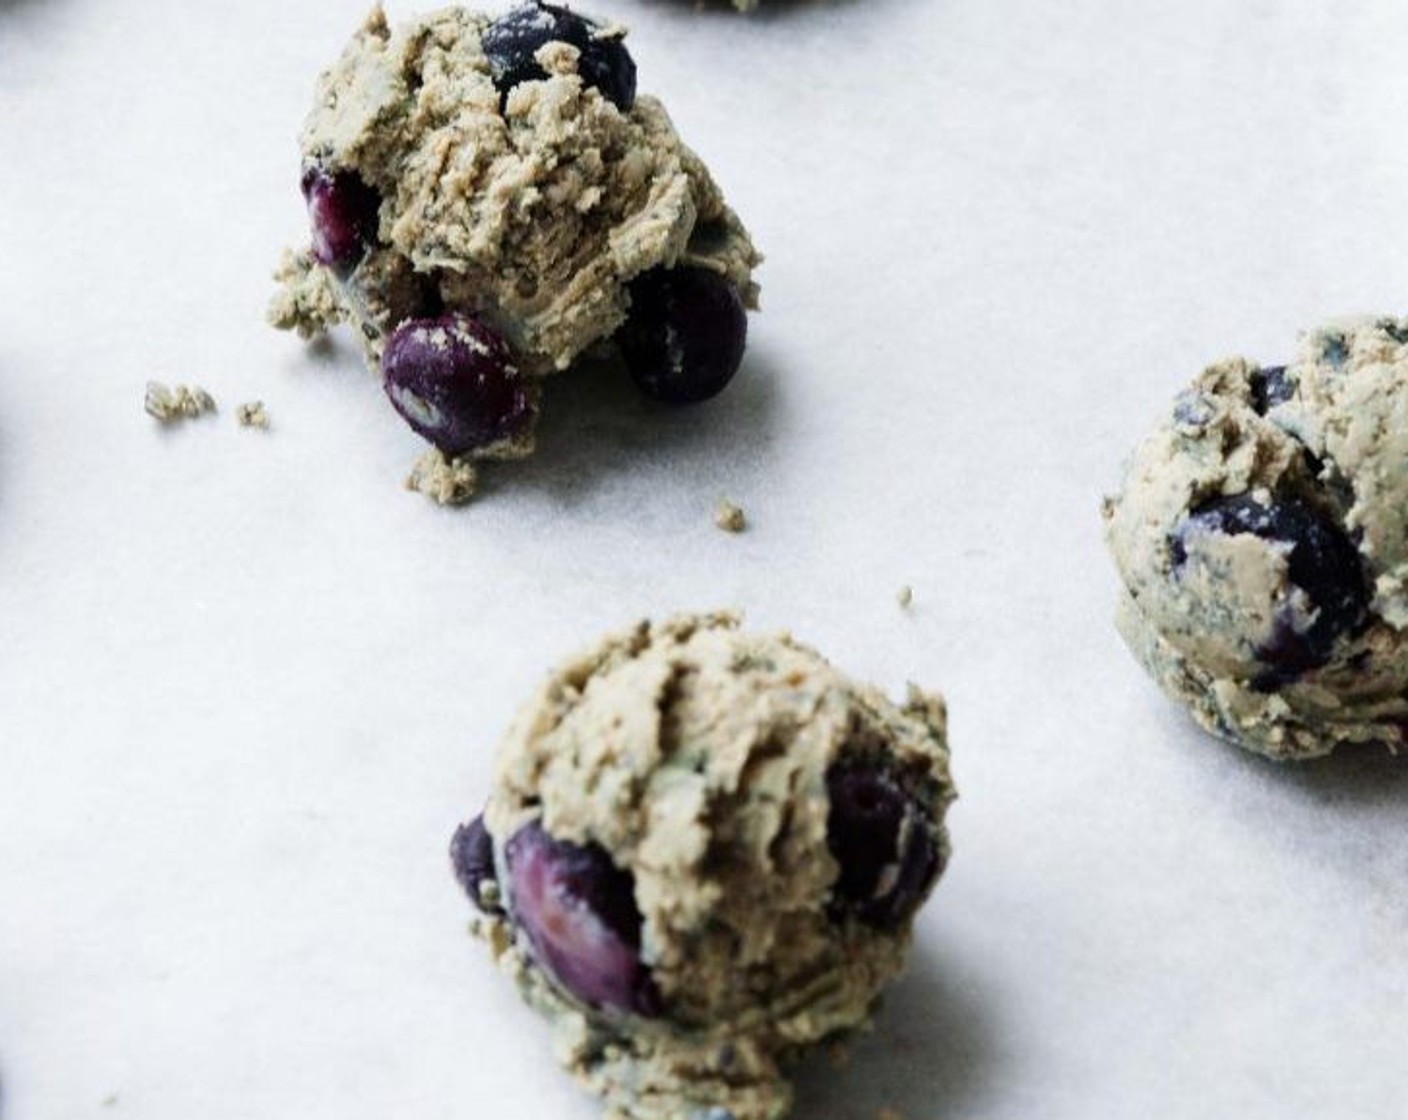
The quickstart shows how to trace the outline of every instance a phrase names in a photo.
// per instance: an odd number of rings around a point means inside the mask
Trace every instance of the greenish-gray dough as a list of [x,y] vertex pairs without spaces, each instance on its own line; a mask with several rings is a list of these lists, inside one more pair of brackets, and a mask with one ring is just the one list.
[[[1243,360],[1225,361],[1205,371],[1134,454],[1121,491],[1104,504],[1107,538],[1125,587],[1116,620],[1127,643],[1152,676],[1210,732],[1274,758],[1310,758],[1347,743],[1378,743],[1398,751],[1408,726],[1408,320],[1359,319],[1309,332],[1293,365],[1268,370]],[[1313,526],[1313,547],[1293,548],[1272,520]],[[1252,528],[1228,531],[1237,516]]]
[[[886,774],[918,807],[900,851],[925,850],[931,861],[912,902],[917,906],[949,855],[944,813],[953,798],[943,701],[912,686],[903,706],[851,680],[790,636],[745,634],[730,614],[682,617],[615,635],[557,669],[522,708],[500,747],[494,786],[482,819],[494,841],[498,896],[508,912],[479,917],[475,924],[500,966],[553,1027],[556,1054],[570,1072],[603,1099],[611,1120],[774,1120],[789,1113],[793,1093],[784,1071],[789,1061],[820,1040],[836,1038],[866,1024],[883,986],[901,971],[911,936],[912,909],[891,923],[876,925],[836,909],[837,862],[828,847],[828,772],[851,765]],[[505,843],[534,821],[557,840],[599,847],[634,878],[634,899],[641,915],[640,958],[648,966],[664,1012],[650,1018],[584,1005],[542,966],[516,920]],[[876,890],[903,889],[908,862],[888,870]]]
[[[566,369],[589,349],[611,337],[627,316],[630,280],[657,266],[695,265],[721,273],[735,285],[747,308],[758,306],[752,271],[761,258],[703,163],[678,137],[660,101],[641,94],[625,112],[577,76],[578,49],[562,42],[547,43],[536,55],[547,76],[518,83],[501,101],[480,43],[491,17],[454,6],[391,27],[378,5],[331,68],[321,75],[301,139],[303,165],[331,175],[352,171],[380,197],[375,241],[348,276],[320,264],[309,247],[286,251],[275,276],[280,286],[268,310],[271,323],[311,338],[344,321],[353,328],[374,370],[389,333],[403,321],[440,308],[472,314],[498,330],[513,348],[519,372],[535,379]],[[516,457],[532,452],[532,439],[467,452],[464,459]]]

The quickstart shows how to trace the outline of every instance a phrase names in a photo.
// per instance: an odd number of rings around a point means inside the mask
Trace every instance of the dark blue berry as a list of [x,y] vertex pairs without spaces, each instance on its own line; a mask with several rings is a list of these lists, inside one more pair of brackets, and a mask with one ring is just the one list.
[[648,967],[640,960],[642,917],[634,899],[634,876],[614,865],[605,851],[596,844],[581,845],[554,839],[536,822],[523,826],[509,841],[505,853],[510,881],[512,918],[530,943],[536,961],[565,989],[585,1003],[653,1017],[660,1013],[660,999]]
[[450,844],[450,857],[456,878],[473,904],[486,913],[502,913],[501,908],[485,901],[482,889],[487,884],[496,883],[493,843],[480,815],[457,829]]
[[636,66],[624,45],[615,34],[603,35],[600,25],[567,9],[535,1],[515,8],[490,24],[483,35],[482,44],[495,86],[504,95],[520,82],[544,79],[547,75],[534,57],[536,51],[549,42],[558,41],[567,43],[579,49],[578,72],[585,86],[597,89],[624,112],[629,111],[635,100]]
[[917,909],[940,870],[940,852],[929,817],[919,800],[904,790],[888,772],[858,763],[837,763],[826,774],[829,798],[828,845],[841,870],[832,891],[837,911],[856,914],[863,922],[882,928],[894,928]]
[[1293,610],[1289,603],[1282,603],[1275,609],[1272,635],[1257,649],[1257,656],[1274,675],[1268,681],[1293,679],[1299,674],[1328,663],[1339,640],[1359,630],[1367,615],[1370,598],[1368,582],[1358,551],[1343,530],[1301,499],[1283,495],[1264,505],[1248,494],[1217,498],[1190,513],[1170,541],[1170,554],[1176,572],[1187,562],[1189,538],[1197,534],[1249,535],[1286,547],[1287,580],[1302,592],[1315,619],[1308,627],[1298,628],[1295,621],[1307,612]]
[[416,432],[448,455],[456,455],[519,435],[529,427],[535,414],[535,399],[525,378],[518,373],[509,347],[500,335],[479,320],[460,313],[449,313],[435,318],[406,320],[391,333],[380,361],[386,393],[397,410]]
[[1285,366],[1261,368],[1251,377],[1251,402],[1254,409],[1258,414],[1264,415],[1271,409],[1293,398],[1295,391],[1295,384],[1287,376]]
[[1396,320],[1390,318],[1379,320],[1376,324],[1377,328],[1395,342],[1401,345],[1408,344],[1408,320]]
[[616,336],[624,360],[638,387],[648,395],[671,404],[689,404],[712,398],[725,388],[738,369],[746,346],[747,317],[736,287],[715,271],[697,267],[681,267],[672,269],[655,269],[635,279],[630,286],[631,308],[628,319]]
[[1324,361],[1335,366],[1342,366],[1348,360],[1350,351],[1348,341],[1343,335],[1331,333],[1324,336],[1321,346],[1321,356]]
[[318,167],[310,167],[303,174],[301,185],[310,216],[313,257],[342,276],[349,274],[361,260],[369,246],[376,240],[380,199],[376,191],[365,183],[355,172],[344,171],[331,175]]

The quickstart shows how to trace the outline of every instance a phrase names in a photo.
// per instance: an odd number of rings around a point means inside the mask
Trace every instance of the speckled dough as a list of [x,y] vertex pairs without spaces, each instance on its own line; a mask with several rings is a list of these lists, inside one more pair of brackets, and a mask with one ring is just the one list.
[[502,104],[480,44],[490,17],[450,7],[392,28],[377,7],[334,66],[322,75],[301,142],[304,164],[331,172],[354,171],[381,196],[378,241],[344,281],[313,259],[308,249],[287,252],[276,275],[281,287],[269,310],[272,323],[312,338],[342,320],[354,326],[374,366],[388,334],[402,321],[439,305],[482,317],[507,337],[524,375],[541,376],[564,369],[593,344],[610,337],[627,316],[629,280],[655,266],[697,265],[725,274],[751,308],[758,298],[751,271],[760,258],[703,164],[678,138],[660,102],[642,94],[627,113],[577,77],[577,48],[554,41],[536,55],[550,76],[514,86]]
[[[1266,402],[1264,377],[1253,363],[1235,359],[1210,367],[1176,402],[1171,414],[1135,452],[1120,494],[1106,501],[1107,538],[1125,586],[1116,621],[1129,646],[1158,682],[1210,731],[1252,750],[1277,758],[1307,758],[1328,753],[1340,744],[1377,742],[1399,750],[1408,724],[1408,407],[1408,321],[1366,318],[1332,325],[1308,334],[1297,361],[1284,371],[1285,400]],[[1286,552],[1250,535],[1214,536],[1203,545],[1198,564],[1175,573],[1171,543],[1177,528],[1197,505],[1217,495],[1292,495],[1343,529],[1362,563],[1369,608],[1364,624],[1338,641],[1328,662],[1293,679],[1271,682],[1258,675],[1257,648],[1269,628],[1268,603],[1302,627],[1314,618],[1295,619],[1297,590],[1288,579]]]
[[949,855],[943,815],[952,798],[943,702],[912,687],[903,707],[842,675],[814,652],[785,636],[745,634],[731,615],[686,617],[613,636],[556,670],[520,712],[501,746],[494,788],[483,817],[502,857],[502,840],[536,819],[556,838],[599,845],[635,878],[635,899],[644,918],[641,955],[653,972],[666,1010],[658,1020],[604,1012],[579,1005],[538,968],[510,920],[492,915],[478,919],[478,930],[531,1005],[552,1021],[559,1059],[604,1101],[614,1120],[770,1120],[789,1112],[792,1093],[779,1065],[820,1040],[866,1024],[881,987],[901,970],[910,937],[910,920],[889,931],[826,916],[837,867],[827,847],[827,767],[839,758],[885,764],[921,798],[941,859]]

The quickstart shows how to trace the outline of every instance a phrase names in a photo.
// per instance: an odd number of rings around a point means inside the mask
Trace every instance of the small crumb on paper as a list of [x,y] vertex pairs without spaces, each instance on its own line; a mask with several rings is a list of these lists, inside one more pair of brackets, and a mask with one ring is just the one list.
[[744,510],[736,504],[726,498],[721,498],[715,507],[714,516],[714,523],[721,530],[731,533],[741,533],[746,527],[747,522]]
[[265,406],[262,401],[256,401],[239,404],[236,410],[236,418],[240,426],[246,428],[256,428],[265,430],[269,429],[269,419]]
[[473,497],[477,484],[477,472],[471,463],[465,459],[447,457],[438,448],[431,448],[419,458],[405,482],[406,489],[420,492],[440,505],[453,506],[465,504]]
[[911,586],[906,584],[901,587],[896,596],[896,600],[901,609],[907,609],[912,605],[914,596],[913,590]]
[[201,387],[181,384],[170,387],[158,381],[148,381],[144,399],[144,408],[147,413],[164,424],[197,417],[205,413],[217,411],[216,403],[211,395]]

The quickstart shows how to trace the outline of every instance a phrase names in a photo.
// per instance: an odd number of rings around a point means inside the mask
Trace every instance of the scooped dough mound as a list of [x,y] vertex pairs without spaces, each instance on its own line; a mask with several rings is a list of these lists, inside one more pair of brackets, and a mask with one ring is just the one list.
[[[625,30],[571,16],[587,47],[553,39],[526,57],[528,69],[506,80],[486,50],[486,35],[506,22],[459,7],[442,9],[392,28],[378,6],[321,79],[301,137],[304,193],[314,222],[309,246],[286,253],[275,276],[280,286],[268,312],[274,325],[314,338],[340,321],[352,325],[374,369],[395,329],[404,322],[452,314],[472,316],[497,332],[514,352],[515,374],[537,379],[568,368],[585,351],[612,338],[631,312],[631,281],[659,269],[700,268],[727,279],[744,307],[757,307],[753,268],[761,259],[703,163],[679,138],[659,100],[634,93],[634,65],[619,44]],[[612,49],[628,68],[628,88],[605,90],[592,52]],[[549,21],[564,10],[540,5],[537,13]],[[516,33],[534,16],[519,15]]]
[[748,635],[729,614],[682,617],[615,635],[557,669],[521,710],[501,746],[495,781],[482,820],[461,830],[452,849],[462,883],[486,913],[477,925],[499,963],[554,1028],[558,1055],[572,1073],[605,1100],[608,1117],[635,1120],[768,1120],[786,1115],[792,1101],[783,1066],[811,1045],[865,1025],[883,986],[901,971],[915,914],[949,856],[944,814],[952,798],[943,701],[912,687],[903,706],[848,678],[786,635]]
[[1359,319],[1311,331],[1291,366],[1266,368],[1240,359],[1218,363],[1200,376],[1133,456],[1121,492],[1105,502],[1106,535],[1125,586],[1116,621],[1132,650],[1156,680],[1210,732],[1275,759],[1324,756],[1343,743],[1379,743],[1398,750],[1408,729],[1408,346],[1408,320]]

